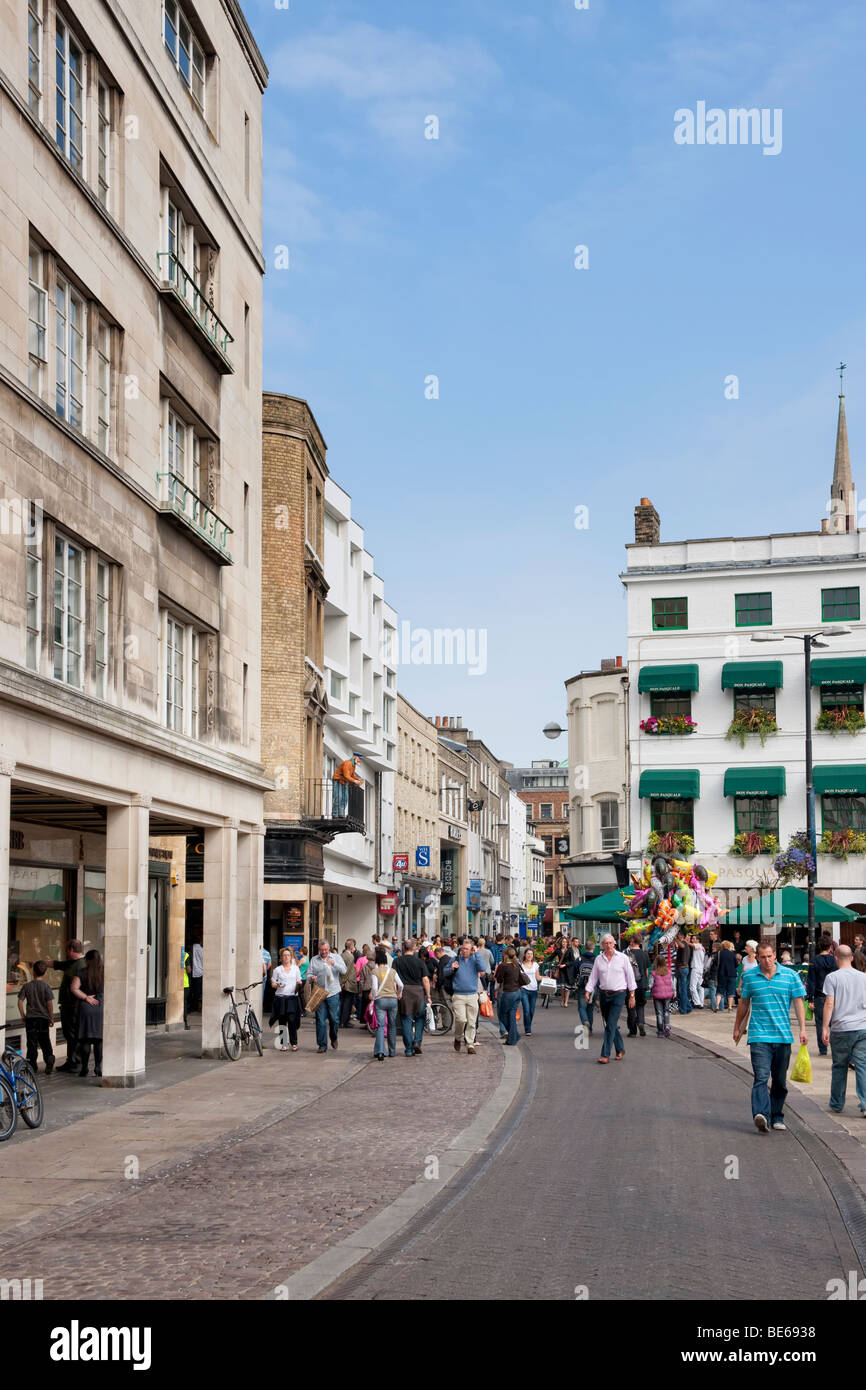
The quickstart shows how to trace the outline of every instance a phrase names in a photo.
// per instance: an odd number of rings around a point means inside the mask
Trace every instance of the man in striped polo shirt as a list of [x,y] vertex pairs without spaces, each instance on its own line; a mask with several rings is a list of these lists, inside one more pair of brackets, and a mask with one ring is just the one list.
[[[805,988],[796,972],[777,965],[774,943],[763,940],[757,951],[758,968],[743,973],[740,998],[733,1031],[733,1041],[738,1044],[749,1014],[748,1038],[754,1081],[751,1098],[754,1124],[764,1134],[770,1129],[785,1130],[784,1104],[787,1093],[786,1081],[792,1042],[790,1004],[794,1002],[802,1045],[807,1043],[804,1006]],[[772,1082],[768,1091],[768,1079]]]

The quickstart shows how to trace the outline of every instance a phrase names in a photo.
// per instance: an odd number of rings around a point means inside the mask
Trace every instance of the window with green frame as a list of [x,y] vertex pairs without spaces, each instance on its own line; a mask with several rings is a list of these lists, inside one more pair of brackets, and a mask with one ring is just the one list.
[[778,797],[734,797],[735,834],[751,833],[774,834],[778,839],[779,821]]
[[652,716],[657,717],[674,716],[678,715],[691,716],[691,692],[684,691],[682,692],[650,692],[650,708]]
[[653,598],[652,603],[653,630],[676,629],[684,630],[688,628],[687,611],[688,597],[676,598]]
[[822,589],[822,622],[853,620],[860,621],[860,586],[850,587]]
[[735,594],[735,626],[749,626],[772,625],[772,596],[770,592]]
[[822,709],[855,708],[863,711],[864,707],[863,685],[822,685],[820,689],[820,703]]
[[651,829],[661,834],[675,832],[694,836],[694,802],[690,799],[655,798],[651,798]]
[[866,796],[858,795],[836,795],[824,794],[822,798],[823,822],[823,830],[847,830],[862,831],[866,830]]
[[775,689],[738,687],[734,689],[734,713],[746,712],[756,709],[765,710],[775,715],[776,711],[776,693]]

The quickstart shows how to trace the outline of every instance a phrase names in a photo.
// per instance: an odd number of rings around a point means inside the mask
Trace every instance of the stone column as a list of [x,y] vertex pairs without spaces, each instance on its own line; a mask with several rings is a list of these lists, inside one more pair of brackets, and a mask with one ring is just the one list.
[[[238,833],[237,911],[237,983],[243,986],[260,977],[262,972],[263,912],[263,865],[265,828],[263,824],[248,833]],[[261,1023],[262,993],[250,996]]]
[[[3,964],[5,985],[8,941],[10,865],[10,815],[11,783],[15,768],[15,762],[0,755],[0,960]],[[6,998],[4,989],[4,1009],[1,1021],[5,1021],[6,1011]]]
[[133,1087],[144,1079],[147,982],[147,911],[149,827],[150,798],[142,795],[134,798],[130,806],[106,807],[105,981],[103,1086]]
[[224,986],[245,985],[250,981],[237,978],[237,933],[238,819],[229,817],[221,827],[206,828],[204,834],[202,1049],[202,1057],[220,1057],[222,1048],[221,1021],[228,1002],[222,992]]

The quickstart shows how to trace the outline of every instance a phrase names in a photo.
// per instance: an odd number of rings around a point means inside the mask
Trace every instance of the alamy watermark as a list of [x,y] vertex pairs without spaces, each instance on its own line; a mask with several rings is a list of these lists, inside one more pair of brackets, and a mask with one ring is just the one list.
[[384,664],[393,666],[428,665],[446,665],[465,666],[469,676],[481,676],[487,672],[487,630],[471,628],[429,628],[415,627],[407,620],[400,622],[399,633],[396,628],[385,629],[382,638],[382,659]]
[[761,145],[763,155],[778,155],[782,149],[782,108],[708,108],[706,101],[697,101],[695,110],[680,108],[674,114],[674,141],[680,145]]

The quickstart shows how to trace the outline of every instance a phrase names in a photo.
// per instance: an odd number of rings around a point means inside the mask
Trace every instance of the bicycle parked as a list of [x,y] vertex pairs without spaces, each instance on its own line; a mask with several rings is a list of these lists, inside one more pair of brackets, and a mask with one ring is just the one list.
[[[262,987],[260,979],[243,988],[233,987],[224,987],[223,994],[231,998],[231,1007],[222,1020],[222,1036],[226,1054],[230,1060],[239,1060],[243,1046],[254,1045],[259,1056],[263,1056],[262,1028],[248,997],[250,990]],[[243,996],[242,1003],[238,1004],[234,997],[236,992]]]
[[[33,1130],[41,1125],[44,1114],[43,1098],[34,1069],[17,1050],[7,1047],[0,1057],[0,1142],[10,1138],[15,1131],[19,1113],[27,1126]],[[4,1023],[0,1029],[6,1029]]]

